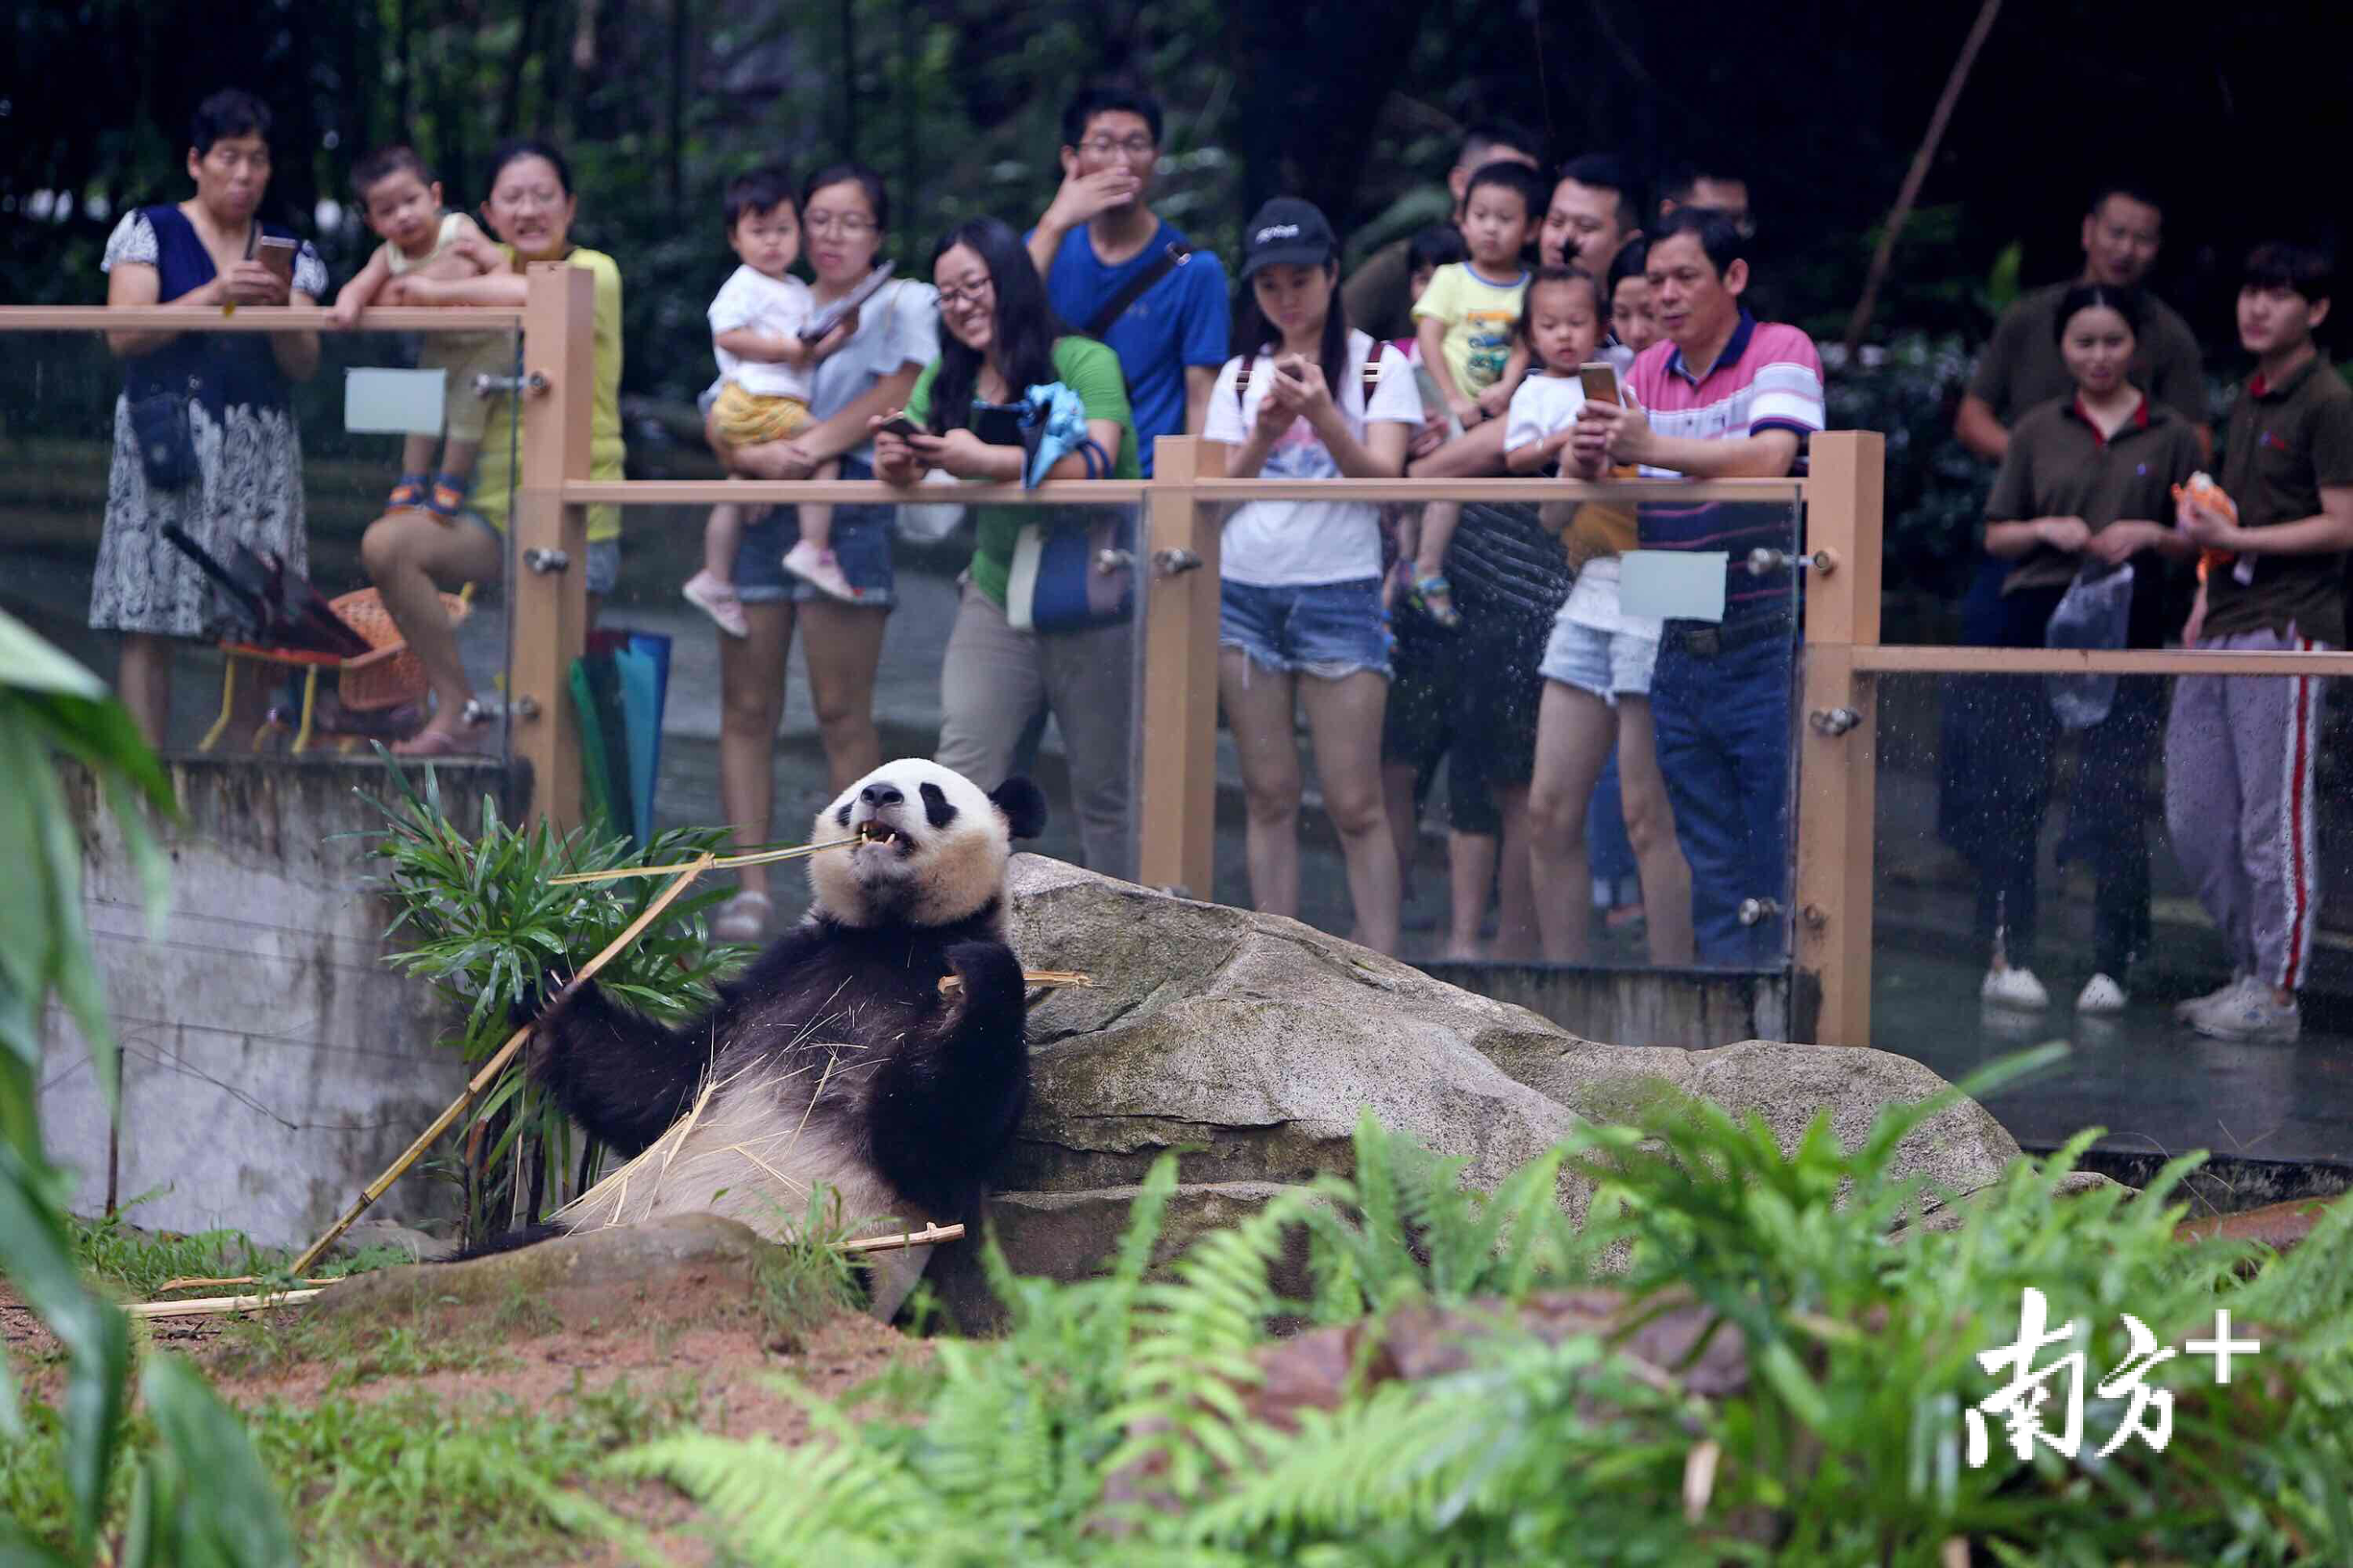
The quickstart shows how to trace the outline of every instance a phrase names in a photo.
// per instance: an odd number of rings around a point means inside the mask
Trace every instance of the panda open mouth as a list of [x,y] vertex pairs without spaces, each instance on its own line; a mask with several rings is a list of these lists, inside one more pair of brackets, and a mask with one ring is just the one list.
[[856,824],[856,837],[861,845],[874,845],[895,847],[900,855],[911,853],[914,846],[913,841],[890,824],[871,819]]

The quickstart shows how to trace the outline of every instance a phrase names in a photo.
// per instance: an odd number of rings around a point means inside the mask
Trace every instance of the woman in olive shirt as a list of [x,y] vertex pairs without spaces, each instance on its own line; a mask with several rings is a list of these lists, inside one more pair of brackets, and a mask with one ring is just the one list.
[[[1067,752],[1073,800],[1087,865],[1109,874],[1131,875],[1128,820],[1134,644],[1132,624],[1048,634],[1013,626],[1005,602],[1015,548],[1024,523],[1070,524],[1069,507],[974,507],[977,539],[943,671],[943,728],[936,760],[992,790],[1005,779],[1023,735],[1044,711],[1053,714]],[[1009,226],[981,218],[951,230],[935,250],[933,266],[942,331],[941,356],[919,374],[904,415],[924,432],[901,437],[876,424],[874,471],[889,483],[914,484],[929,467],[968,479],[1017,484],[1023,476],[1024,448],[985,443],[972,429],[974,403],[1013,404],[1034,386],[1060,381],[1078,397],[1106,478],[1138,479],[1137,440],[1117,357],[1107,346],[1070,332],[1054,315],[1025,247]],[[1051,469],[1048,478],[1085,478],[1089,460],[1074,451]]]
[[[2126,647],[2160,647],[2193,544],[2159,519],[2170,516],[2169,488],[2196,470],[2202,454],[2194,426],[2127,380],[2143,306],[2133,291],[2084,283],[2068,292],[2057,314],[2058,346],[2077,387],[2073,396],[2040,405],[2018,423],[1988,504],[1985,550],[2009,567],[2002,583],[2000,646],[2041,647],[2052,613],[2081,572],[2096,578],[2130,562],[2135,572]],[[2069,827],[2059,845],[2059,862],[2082,854],[2096,871],[2095,970],[2076,999],[2081,1013],[2114,1013],[2125,1006],[2125,970],[2148,941],[2150,894],[2145,781],[2162,731],[2164,691],[2158,677],[2120,676],[2108,715],[2081,734]],[[2003,706],[2022,714],[2014,732],[1994,736],[1973,768],[1974,830],[1970,837],[1979,881],[1976,936],[1988,964],[1983,998],[1996,1006],[2039,1011],[2049,999],[2032,968],[2036,932],[2036,856],[2058,730],[2058,720],[2038,689],[2030,700]]]

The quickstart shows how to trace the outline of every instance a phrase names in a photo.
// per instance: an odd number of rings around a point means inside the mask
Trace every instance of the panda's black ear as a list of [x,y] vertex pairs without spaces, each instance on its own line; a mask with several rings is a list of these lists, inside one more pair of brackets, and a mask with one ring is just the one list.
[[1042,830],[1047,817],[1046,799],[1039,787],[1025,777],[1009,778],[988,796],[1006,819],[1010,836],[1016,840],[1037,838]]

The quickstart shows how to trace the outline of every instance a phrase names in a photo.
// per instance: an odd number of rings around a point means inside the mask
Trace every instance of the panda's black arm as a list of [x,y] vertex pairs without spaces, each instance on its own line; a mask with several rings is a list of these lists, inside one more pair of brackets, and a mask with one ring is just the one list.
[[976,1181],[1011,1137],[1023,1108],[1027,1087],[1026,1001],[1022,968],[1011,948],[996,941],[976,941],[950,946],[943,957],[963,983],[955,1000],[906,1049],[890,1057],[874,1088],[871,1135],[878,1166],[910,1196],[922,1197],[926,1189]]
[[657,1139],[685,1111],[708,1066],[711,1032],[706,1024],[684,1031],[672,1030],[613,1003],[593,981],[581,985],[540,1018],[529,1048],[528,1068],[531,1078],[551,1091],[563,1110],[594,1137],[630,1159]]

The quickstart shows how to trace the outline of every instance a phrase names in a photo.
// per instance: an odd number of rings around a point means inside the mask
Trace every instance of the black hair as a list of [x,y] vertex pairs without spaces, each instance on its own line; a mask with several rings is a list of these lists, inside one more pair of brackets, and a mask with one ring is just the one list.
[[1465,212],[1474,194],[1483,187],[1497,187],[1514,191],[1522,197],[1528,220],[1532,227],[1542,220],[1547,208],[1549,192],[1540,176],[1532,168],[1515,160],[1498,159],[1481,165],[1471,176],[1464,188],[1463,201]]
[[[1317,355],[1327,385],[1337,403],[1348,378],[1359,373],[1349,347],[1350,328],[1338,281],[1337,256],[1341,248],[1340,237],[1335,234],[1334,259],[1323,264],[1332,281],[1327,315]],[[1254,284],[1246,282],[1239,292],[1233,344],[1242,355],[1277,352],[1281,349],[1280,335],[1266,320],[1259,305]],[[1244,389],[1237,382],[1238,400]]]
[[429,187],[434,178],[428,165],[413,149],[405,145],[394,145],[378,149],[362,158],[354,167],[353,189],[364,208],[369,190],[399,172],[412,173],[421,184]]
[[272,123],[271,111],[259,99],[242,89],[227,88],[215,91],[201,102],[192,115],[189,143],[200,158],[208,154],[215,143],[221,139],[251,135],[259,136],[265,144],[269,141]]
[[2086,215],[2096,217],[2107,201],[2113,196],[2120,196],[2157,210],[2162,215],[2164,205],[2151,184],[2136,179],[2120,178],[2093,186],[2086,208]]
[[756,167],[730,180],[724,190],[723,204],[725,232],[732,234],[741,219],[748,214],[767,214],[782,207],[797,213],[790,171],[780,164],[771,163]]
[[1605,292],[1613,302],[1617,285],[1629,277],[1646,277],[1647,259],[1650,243],[1647,238],[1637,237],[1625,242],[1609,263],[1605,282]]
[[1482,122],[1467,129],[1459,147],[1456,166],[1477,167],[1493,160],[1491,155],[1494,149],[1503,147],[1533,157],[1541,157],[1541,142],[1529,128],[1517,122],[1500,119]]
[[1683,160],[1670,165],[1659,184],[1658,194],[1661,201],[1672,201],[1679,207],[1693,205],[1694,190],[1702,181],[1747,184],[1746,175],[1728,172],[1730,165],[1715,160],[1703,161]]
[[1146,121],[1153,141],[1158,144],[1163,131],[1163,110],[1157,98],[1136,86],[1115,82],[1097,82],[1085,86],[1067,103],[1063,115],[1063,144],[1074,148],[1083,140],[1089,121],[1100,113],[1118,111],[1135,113]]
[[1616,218],[1622,231],[1630,233],[1642,227],[1641,193],[1629,163],[1617,155],[1606,153],[1589,153],[1568,160],[1558,168],[1556,181],[1572,181],[1589,187],[1612,190],[1617,196]]
[[2242,288],[2283,289],[2297,294],[2309,304],[2332,299],[2335,277],[2334,261],[2328,253],[2316,247],[2290,241],[2272,241],[2257,245],[2247,256],[2241,274]]
[[525,158],[536,158],[547,161],[554,171],[561,190],[567,198],[575,192],[572,173],[566,158],[550,143],[537,138],[521,137],[502,140],[493,148],[488,163],[489,176],[483,188],[485,193],[494,188],[501,174],[512,163]]
[[818,169],[805,180],[799,190],[799,206],[803,213],[818,191],[841,184],[857,184],[867,197],[877,230],[887,230],[889,226],[889,201],[882,177],[866,164],[852,160],[834,163]]
[[1538,288],[1549,284],[1567,283],[1583,283],[1592,294],[1598,329],[1605,330],[1608,307],[1600,282],[1588,272],[1579,267],[1565,264],[1543,264],[1534,269],[1530,276],[1523,298],[1521,313],[1515,326],[1515,335],[1530,351],[1532,359],[1537,357],[1532,336],[1533,299]]
[[[1059,380],[1051,354],[1057,340],[1072,333],[1054,311],[1021,237],[999,219],[980,216],[956,226],[941,238],[931,254],[932,270],[949,250],[962,246],[980,256],[992,281],[993,305],[991,354],[1017,397],[1029,386]],[[929,415],[931,432],[937,434],[967,425],[984,356],[961,342],[943,325],[939,367],[932,387]]]
[[1409,273],[1426,267],[1434,270],[1438,266],[1464,261],[1468,254],[1458,227],[1449,224],[1428,226],[1411,236],[1408,243]]
[[2067,326],[2075,314],[2087,308],[2103,307],[2114,310],[2138,339],[2145,316],[2140,290],[2084,282],[2071,287],[2061,297],[2053,323],[2053,342],[2064,341]]
[[1745,243],[1736,224],[1724,212],[1708,208],[1679,207],[1657,223],[1648,239],[1654,252],[1659,243],[1673,235],[1687,234],[1694,236],[1721,278],[1732,262],[1743,258]]

